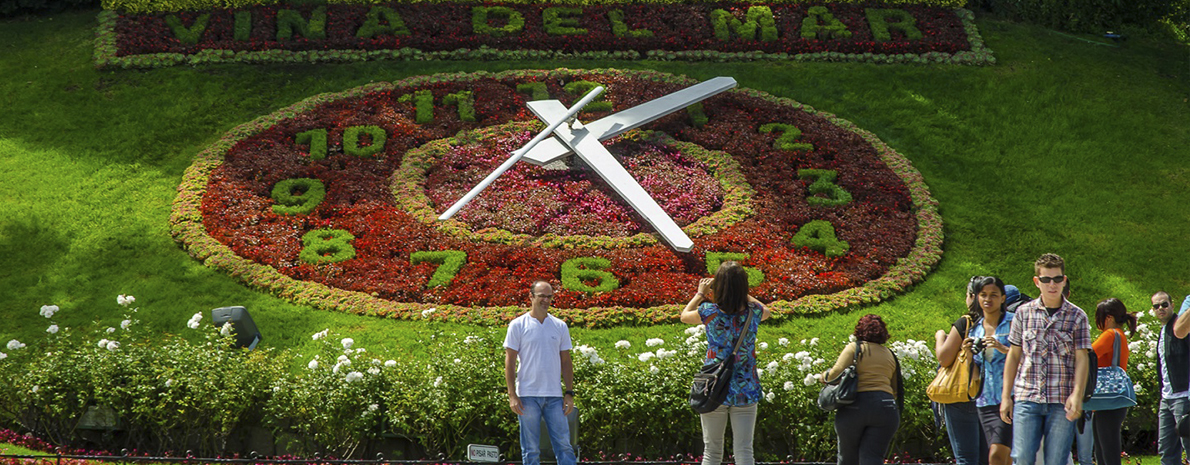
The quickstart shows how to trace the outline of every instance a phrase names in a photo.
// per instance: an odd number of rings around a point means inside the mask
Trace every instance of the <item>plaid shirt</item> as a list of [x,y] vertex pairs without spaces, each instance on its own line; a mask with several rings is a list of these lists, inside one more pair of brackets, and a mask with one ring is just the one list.
[[1073,391],[1075,384],[1075,350],[1092,348],[1088,319],[1084,311],[1064,299],[1061,308],[1051,317],[1039,298],[1018,307],[1008,338],[1010,345],[1022,347],[1021,361],[1014,384],[1013,394],[1015,402],[1056,403],[1062,404]]

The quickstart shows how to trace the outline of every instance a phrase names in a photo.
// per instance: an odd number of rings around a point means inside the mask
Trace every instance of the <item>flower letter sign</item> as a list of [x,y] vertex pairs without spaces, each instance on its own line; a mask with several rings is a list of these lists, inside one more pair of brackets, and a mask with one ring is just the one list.
[[[559,70],[424,76],[317,96],[237,128],[200,154],[185,176],[171,217],[173,235],[193,256],[252,285],[301,305],[407,319],[431,318],[498,325],[517,315],[531,281],[542,279],[556,283],[555,312],[572,323],[593,327],[671,321],[698,279],[723,260],[738,260],[747,268],[754,295],[769,302],[778,316],[825,311],[887,298],[922,278],[941,255],[941,220],[918,171],[873,135],[839,118],[786,99],[746,89],[728,90],[689,106],[687,101],[640,127],[614,131],[596,124],[699,83],[654,72]],[[557,101],[533,110],[550,124],[597,86],[606,89],[576,116],[583,123],[566,122],[556,132],[572,140],[549,139],[562,153],[544,163],[515,163],[447,221],[438,217],[547,126],[526,109],[527,101]],[[624,202],[624,179],[605,175],[609,165],[626,174],[690,243],[672,248],[637,206]],[[572,149],[583,133],[607,135],[592,158],[585,148]]]

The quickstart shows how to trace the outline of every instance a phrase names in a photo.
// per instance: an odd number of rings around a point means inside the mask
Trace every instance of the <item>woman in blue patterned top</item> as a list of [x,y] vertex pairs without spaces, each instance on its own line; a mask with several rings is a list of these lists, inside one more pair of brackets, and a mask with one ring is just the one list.
[[989,465],[1007,465],[1011,463],[1012,425],[1004,422],[999,413],[1005,364],[1009,347],[1008,338],[1014,313],[1006,311],[1006,294],[1004,281],[996,277],[987,276],[971,281],[976,298],[969,304],[969,313],[976,321],[969,333],[975,353],[974,360],[982,372],[983,387],[980,396],[975,399],[984,435],[989,446]]
[[[744,337],[734,361],[734,369],[726,399],[717,410],[700,415],[704,442],[704,453],[702,465],[719,465],[722,459],[724,434],[729,418],[732,427],[734,456],[736,465],[751,465],[755,463],[752,445],[758,403],[762,395],[756,365],[755,346],[759,322],[770,317],[770,312],[766,306],[748,294],[748,278],[745,269],[735,261],[724,261],[712,278],[701,279],[696,293],[681,313],[681,321],[688,324],[704,324],[708,345],[704,365],[731,355],[737,337]],[[753,316],[748,328],[743,327],[750,312]]]

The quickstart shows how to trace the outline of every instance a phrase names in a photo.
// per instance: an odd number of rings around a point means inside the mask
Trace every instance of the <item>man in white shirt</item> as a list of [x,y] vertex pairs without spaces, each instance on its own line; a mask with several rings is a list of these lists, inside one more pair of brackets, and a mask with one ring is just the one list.
[[540,465],[540,425],[544,418],[558,465],[575,465],[576,457],[570,443],[570,432],[566,417],[574,409],[573,368],[570,352],[572,344],[566,323],[548,313],[554,294],[552,286],[546,281],[536,281],[530,288],[531,310],[515,319],[509,324],[504,346],[506,354],[505,375],[511,409],[518,415],[523,465]]

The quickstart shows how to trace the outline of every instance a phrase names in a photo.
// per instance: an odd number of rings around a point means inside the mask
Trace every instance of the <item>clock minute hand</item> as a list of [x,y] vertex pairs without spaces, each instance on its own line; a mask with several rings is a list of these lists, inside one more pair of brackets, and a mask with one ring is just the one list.
[[[606,140],[660,118],[737,86],[737,82],[732,77],[717,77],[613,114],[587,124],[586,129],[601,141]],[[524,156],[524,160],[540,166],[550,163],[572,153],[571,149],[557,139],[547,139],[529,151]],[[526,103],[531,111],[542,120],[549,120],[542,115],[540,102],[550,101],[534,101]]]

